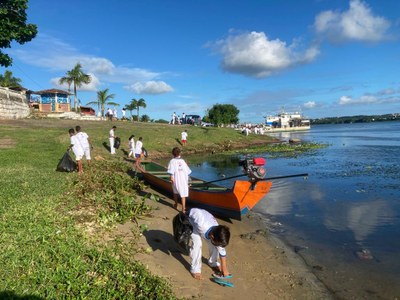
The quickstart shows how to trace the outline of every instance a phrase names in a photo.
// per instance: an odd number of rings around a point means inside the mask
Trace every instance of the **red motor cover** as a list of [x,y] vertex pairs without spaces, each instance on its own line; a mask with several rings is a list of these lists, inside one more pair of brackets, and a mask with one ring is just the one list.
[[265,162],[265,159],[261,157],[257,158],[253,158],[253,161],[254,165],[259,166],[264,166]]

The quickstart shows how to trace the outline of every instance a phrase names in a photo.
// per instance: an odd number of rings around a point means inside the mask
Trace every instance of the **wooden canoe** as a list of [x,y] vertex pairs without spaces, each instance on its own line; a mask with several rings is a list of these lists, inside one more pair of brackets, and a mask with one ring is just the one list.
[[[268,181],[259,181],[255,183],[243,180],[236,180],[232,188],[225,187],[214,184],[200,185],[206,181],[191,177],[191,184],[189,188],[189,196],[187,199],[187,208],[196,207],[205,209],[221,217],[241,220],[242,216],[251,210],[270,190],[272,182]],[[144,180],[157,190],[168,193],[170,196],[173,193],[170,178],[166,168],[153,162],[142,162],[141,164],[146,172],[142,174]]]

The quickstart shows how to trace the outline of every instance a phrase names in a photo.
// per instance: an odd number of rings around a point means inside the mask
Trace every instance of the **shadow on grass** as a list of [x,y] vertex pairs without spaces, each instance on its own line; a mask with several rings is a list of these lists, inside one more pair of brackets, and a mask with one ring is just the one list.
[[177,142],[178,143],[182,146],[182,143],[180,139],[178,138],[175,139]]
[[103,148],[106,148],[108,152],[111,152],[110,146],[106,143],[108,142],[103,142],[103,144],[101,144],[105,147]]
[[40,300],[45,299],[45,298],[34,295],[19,295],[12,291],[1,291],[0,294],[0,299],[6,299],[25,300]]
[[121,150],[125,156],[128,156],[129,152],[130,151],[125,150],[125,148],[121,148]]

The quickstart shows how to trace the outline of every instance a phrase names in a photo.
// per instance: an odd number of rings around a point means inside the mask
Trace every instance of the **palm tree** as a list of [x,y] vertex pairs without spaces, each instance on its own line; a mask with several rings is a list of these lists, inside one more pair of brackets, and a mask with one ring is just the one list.
[[98,105],[98,110],[101,110],[101,115],[104,116],[105,105],[108,104],[108,105],[119,106],[119,104],[115,102],[113,102],[109,101],[115,97],[115,94],[108,94],[109,90],[108,87],[107,89],[101,90],[97,92],[97,101],[93,101],[86,104],[89,105]]
[[134,105],[133,100],[132,102],[126,105],[125,104],[125,109],[129,111],[130,113],[131,121],[133,121],[132,112],[132,111],[136,109],[136,105]]
[[76,112],[77,110],[77,87],[79,88],[80,87],[84,84],[89,84],[91,81],[91,76],[87,74],[83,73],[81,64],[77,63],[73,69],[69,71],[67,71],[66,76],[65,76],[61,78],[60,77],[59,84],[62,84],[67,83],[69,86],[69,90],[72,83],[73,83],[74,91],[74,108]]
[[138,100],[137,100],[134,98],[133,97],[131,104],[136,108],[137,112],[137,118],[138,122],[140,120],[139,117],[139,108],[141,107],[146,108],[147,105],[146,104],[144,99],[142,98]]
[[14,77],[11,71],[5,70],[4,75],[0,75],[0,86],[4,87],[13,88],[17,87],[21,87],[20,82],[23,81],[19,78]]

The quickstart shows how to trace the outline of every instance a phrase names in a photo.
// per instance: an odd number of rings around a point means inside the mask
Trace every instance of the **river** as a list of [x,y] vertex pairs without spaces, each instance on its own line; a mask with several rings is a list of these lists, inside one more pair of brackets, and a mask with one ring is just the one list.
[[[302,132],[272,134],[276,137],[285,140],[297,138],[303,141],[324,143],[330,146],[293,158],[277,158],[267,153],[256,154],[266,158],[267,177],[303,173],[309,173],[308,179],[298,178],[274,180],[270,193],[255,207],[254,211],[263,216],[267,226],[272,234],[276,235],[303,258],[317,276],[338,299],[400,299],[400,129],[400,122],[367,123],[313,126],[310,131]],[[189,160],[194,176],[210,180],[240,174],[240,168],[237,163],[240,156],[222,157],[213,155],[201,160]],[[233,182],[226,181],[227,186]]]

